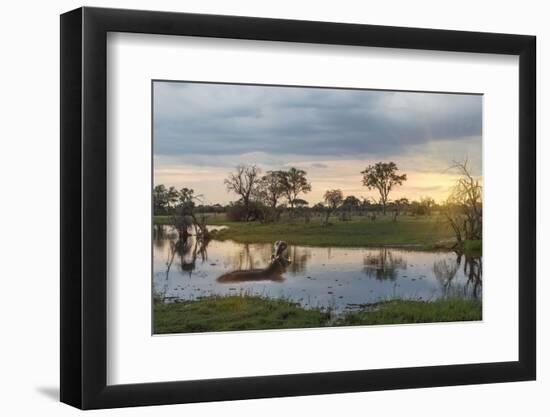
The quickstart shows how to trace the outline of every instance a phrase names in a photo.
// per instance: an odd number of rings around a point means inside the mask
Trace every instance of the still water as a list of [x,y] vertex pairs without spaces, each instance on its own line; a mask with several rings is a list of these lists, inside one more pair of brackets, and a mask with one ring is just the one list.
[[[432,300],[446,296],[481,297],[482,258],[458,256],[453,252],[421,251],[387,248],[360,248],[318,247],[291,245],[286,249],[286,256],[291,262],[279,273],[262,273],[270,265],[273,245],[260,243],[244,244],[228,240],[224,241],[210,240],[207,245],[202,245],[191,236],[186,242],[178,242],[176,233],[167,225],[155,229],[153,245],[153,288],[155,295],[165,302],[180,300],[191,300],[210,295],[247,294],[290,299],[306,307],[329,307],[337,313],[379,301],[397,297],[409,299]],[[232,274],[233,279],[218,278],[233,271],[245,271],[256,270],[242,279],[242,273]]]

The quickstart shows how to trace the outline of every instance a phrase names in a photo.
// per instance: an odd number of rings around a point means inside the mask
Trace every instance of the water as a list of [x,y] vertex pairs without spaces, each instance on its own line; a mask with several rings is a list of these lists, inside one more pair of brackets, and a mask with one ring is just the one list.
[[185,243],[177,242],[177,234],[167,226],[157,229],[153,244],[154,271],[153,284],[155,294],[167,303],[177,300],[191,300],[210,295],[247,294],[290,299],[306,307],[330,307],[337,313],[386,299],[395,298],[430,300],[448,296],[481,297],[482,258],[459,257],[453,252],[418,251],[388,248],[350,248],[289,245],[286,255],[291,262],[280,274],[233,274],[231,279],[218,281],[219,277],[232,271],[244,271],[266,268],[270,262],[273,245],[257,243],[251,244],[212,240],[204,247],[191,236]]

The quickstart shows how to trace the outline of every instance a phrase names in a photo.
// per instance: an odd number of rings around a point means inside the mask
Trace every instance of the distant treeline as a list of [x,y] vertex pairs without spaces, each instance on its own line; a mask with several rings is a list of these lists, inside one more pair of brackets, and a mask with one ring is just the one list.
[[[429,197],[423,197],[419,201],[415,200],[411,201],[405,198],[400,199],[396,201],[390,201],[387,206],[387,211],[391,213],[395,210],[399,210],[400,214],[415,215],[428,215],[440,209],[441,205],[435,203],[433,199]],[[339,211],[342,212],[348,212],[355,215],[365,215],[371,213],[378,213],[382,214],[383,209],[382,204],[374,202],[366,198],[358,198],[351,194],[344,199]],[[194,206],[195,213],[200,214],[225,214],[242,206],[240,200],[226,204],[203,204],[199,203]],[[176,214],[178,208],[178,204],[167,205],[156,202],[154,215],[172,215]],[[326,209],[326,205],[322,203],[318,203],[310,207],[307,201],[296,208],[295,212],[304,211],[323,213]],[[281,210],[289,210],[289,206],[283,203],[276,207]],[[173,187],[167,187],[162,184],[156,187],[161,187],[168,189]],[[157,190],[155,195],[159,195],[159,190]],[[161,188],[160,195],[163,193]],[[164,200],[161,196],[160,201]]]
[[394,162],[380,162],[361,171],[362,184],[369,189],[378,190],[379,199],[369,198],[360,198],[354,195],[345,196],[340,189],[325,190],[324,200],[311,206],[302,196],[311,191],[311,185],[304,170],[293,167],[287,170],[267,171],[264,175],[256,165],[239,165],[224,181],[227,191],[236,194],[238,199],[226,205],[216,204],[204,204],[200,195],[195,195],[193,190],[185,187],[178,191],[174,186],[157,185],[153,191],[154,209],[155,215],[176,215],[184,209],[185,214],[196,213],[225,213],[230,221],[247,221],[276,222],[286,215],[294,219],[302,217],[307,221],[313,216],[324,216],[324,222],[328,224],[331,215],[340,215],[342,220],[349,220],[354,215],[367,215],[374,221],[378,213],[385,214],[389,209],[395,221],[399,215],[406,213],[413,215],[429,215],[436,206],[435,201],[428,196],[418,201],[410,201],[404,197],[391,202],[389,196],[392,189],[406,181],[406,174],[397,174],[398,168]]
[[284,219],[294,221],[301,219],[307,223],[314,217],[321,217],[323,224],[329,225],[330,216],[338,216],[341,221],[351,220],[353,216],[365,216],[373,222],[378,216],[390,213],[394,222],[402,215],[420,216],[429,215],[436,211],[441,214],[452,228],[456,236],[457,248],[463,248],[466,241],[482,240],[482,187],[480,181],[472,175],[467,160],[450,166],[459,173],[459,179],[444,203],[438,204],[430,197],[424,197],[417,201],[410,201],[406,198],[390,200],[390,194],[407,180],[407,174],[399,174],[395,162],[381,162],[367,166],[358,178],[367,189],[375,191],[376,197],[360,198],[354,195],[345,196],[341,189],[330,189],[325,191],[323,200],[311,206],[303,197],[312,189],[305,170],[292,167],[287,170],[268,171],[264,173],[255,165],[240,165],[223,181],[227,190],[238,198],[228,204],[205,204],[201,195],[195,194],[194,190],[186,187],[179,189],[161,184],[154,187],[153,194],[154,214],[158,216],[170,216],[171,222],[183,238],[194,228],[196,236],[208,237],[207,223],[209,214],[223,213],[228,221],[239,222],[258,221],[264,223],[280,222]]

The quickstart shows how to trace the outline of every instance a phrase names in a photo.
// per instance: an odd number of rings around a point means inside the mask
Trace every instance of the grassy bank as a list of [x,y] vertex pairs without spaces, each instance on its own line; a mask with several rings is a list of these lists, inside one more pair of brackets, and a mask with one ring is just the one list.
[[452,299],[446,299],[429,302],[424,301],[406,300],[387,301],[366,311],[349,313],[341,319],[340,325],[362,325],[420,323],[434,322],[467,321],[481,320],[482,316],[481,304],[479,301],[456,298]]
[[169,304],[154,304],[154,330],[155,334],[218,331],[265,329],[277,329],[321,327],[330,319],[329,314],[318,309],[312,310],[306,310],[291,302],[258,297],[235,295],[237,296],[213,297],[204,298],[194,301],[188,301]]
[[[373,222],[363,216],[355,216],[349,221],[342,221],[336,218],[331,219],[331,224],[327,226],[323,225],[321,218],[313,218],[309,223],[305,223],[302,217],[293,222],[287,221],[276,223],[262,224],[258,222],[228,222],[223,215],[209,216],[208,224],[215,225],[224,225],[229,227],[214,234],[214,238],[220,240],[230,239],[242,243],[271,243],[277,240],[285,240],[291,244],[318,246],[377,246],[414,247],[420,249],[433,249],[449,247],[452,243],[454,235],[447,224],[439,216],[401,216],[396,223],[391,220],[391,216],[380,216]],[[169,216],[155,216],[155,224],[168,224]]]
[[332,321],[329,312],[321,309],[305,309],[294,303],[284,300],[277,300],[254,296],[236,295],[237,296],[210,297],[197,300],[168,304],[154,304],[154,334],[246,330],[304,328],[313,327],[414,323],[481,320],[481,303],[473,300],[451,299],[429,302],[425,301],[397,300],[384,302],[369,306],[361,311],[347,313]]
[[258,223],[235,223],[225,222],[228,228],[217,233],[215,239],[230,239],[244,243],[270,243],[281,239],[293,244],[320,246],[407,246],[423,248],[432,248],[440,246],[452,241],[453,237],[452,232],[446,224],[436,217],[403,217],[394,223],[389,216],[385,218],[380,218],[373,222],[364,217],[355,217],[350,221],[343,222],[335,219],[329,226],[323,225],[319,219],[315,219],[308,223],[303,222],[262,224]]
[[158,225],[167,225],[171,224],[171,220],[172,216],[166,215],[156,215],[154,216],[153,217],[153,224]]
[[466,240],[464,243],[464,250],[467,255],[480,256],[482,255],[482,241],[480,240]]

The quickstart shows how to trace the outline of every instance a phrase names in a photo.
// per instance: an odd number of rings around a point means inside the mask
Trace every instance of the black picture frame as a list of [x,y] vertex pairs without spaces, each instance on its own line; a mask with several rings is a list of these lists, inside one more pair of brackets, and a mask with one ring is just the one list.
[[[83,7],[61,15],[61,356],[61,401],[79,408],[88,409],[275,397],[532,380],[536,378],[536,93],[536,38],[532,36],[274,19]],[[519,350],[518,361],[489,363],[280,375],[107,386],[107,305],[106,264],[107,252],[107,180],[106,42],[108,32],[120,32],[328,44],[516,55],[519,59]]]

